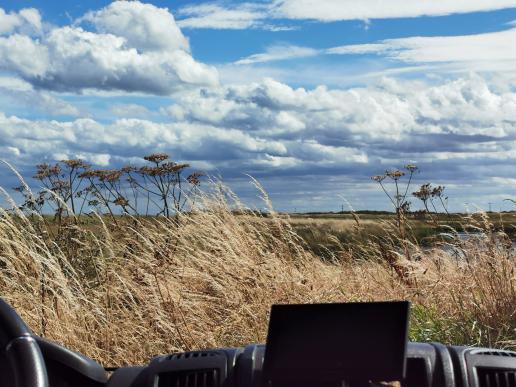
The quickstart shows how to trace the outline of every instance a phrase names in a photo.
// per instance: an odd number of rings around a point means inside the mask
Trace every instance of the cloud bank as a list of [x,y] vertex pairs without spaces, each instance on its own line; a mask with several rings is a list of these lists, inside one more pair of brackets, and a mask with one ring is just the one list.
[[[14,151],[27,164],[43,158],[84,157],[91,160],[131,160],[144,154],[159,151],[169,152],[176,158],[198,162],[209,170],[235,175],[249,173],[265,176],[284,174],[297,175],[350,173],[363,178],[364,170],[399,165],[411,160],[423,163],[440,162],[447,165],[449,172],[468,163],[504,163],[516,157],[516,93],[492,90],[485,78],[474,75],[432,86],[420,81],[403,81],[387,78],[378,86],[332,90],[322,86],[314,89],[294,88],[271,79],[243,86],[227,86],[183,93],[174,104],[161,110],[170,117],[170,122],[158,122],[141,118],[120,118],[108,124],[85,118],[69,121],[30,120],[4,115],[0,116],[0,134],[2,145]],[[472,174],[462,172],[463,179],[472,179]]]

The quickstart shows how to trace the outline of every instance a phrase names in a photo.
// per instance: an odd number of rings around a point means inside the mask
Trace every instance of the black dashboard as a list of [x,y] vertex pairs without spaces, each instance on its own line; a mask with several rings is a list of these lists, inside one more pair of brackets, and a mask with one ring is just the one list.
[[[109,375],[103,367],[92,359],[44,339],[36,338],[42,352],[47,368],[50,387],[265,387],[327,387],[356,386],[351,383],[324,380],[306,383],[302,380],[286,383],[271,383],[263,378],[263,368],[266,344],[255,344],[240,348],[228,348],[177,353],[156,357],[148,365],[118,368]],[[516,387],[516,351],[471,347],[447,346],[437,343],[425,343],[409,342],[407,346],[406,359],[406,376],[401,382],[401,387]],[[9,369],[0,355],[0,387],[13,387]],[[313,356],[307,352],[306,356]]]
[[4,350],[0,352],[0,387],[318,387],[354,387],[377,386],[428,387],[516,387],[516,351],[474,347],[448,346],[438,343],[407,342],[408,314],[408,302],[335,304],[277,305],[272,306],[266,344],[253,344],[238,348],[225,348],[175,353],[156,357],[145,365],[123,367],[108,371],[92,359],[32,334],[14,310],[0,299],[0,339],[8,337]]
[[[107,384],[110,387],[258,387],[266,386],[293,387],[328,387],[366,385],[327,380],[306,383],[302,380],[282,383],[272,383],[264,379],[262,375],[265,350],[265,345],[250,345],[243,348],[224,349],[179,353],[155,358],[148,366],[121,368],[114,372]],[[407,347],[406,368],[406,376],[401,382],[401,387],[516,387],[516,352],[483,348],[448,346],[436,343],[422,343],[410,342]]]
[[[255,344],[240,348],[229,348],[177,353],[156,357],[148,365],[118,368],[108,377],[107,373],[99,364],[88,358],[51,342],[38,338],[47,366],[51,387],[264,387],[328,387],[364,385],[338,381],[322,380],[318,382],[306,382],[302,380],[280,383],[271,383],[263,378],[263,368],[266,346],[262,344]],[[409,342],[407,346],[406,367],[406,376],[401,382],[401,387],[516,387],[516,352],[511,351],[472,347],[447,346],[437,343],[425,343]]]

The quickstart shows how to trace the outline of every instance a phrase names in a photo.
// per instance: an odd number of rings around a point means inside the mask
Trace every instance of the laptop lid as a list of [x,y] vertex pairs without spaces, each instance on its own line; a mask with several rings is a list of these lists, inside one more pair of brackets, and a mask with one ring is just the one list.
[[272,381],[305,381],[370,380],[374,381],[387,380],[402,380],[405,374],[406,359],[406,350],[408,338],[409,301],[388,302],[280,305],[272,305],[263,370],[265,379]]

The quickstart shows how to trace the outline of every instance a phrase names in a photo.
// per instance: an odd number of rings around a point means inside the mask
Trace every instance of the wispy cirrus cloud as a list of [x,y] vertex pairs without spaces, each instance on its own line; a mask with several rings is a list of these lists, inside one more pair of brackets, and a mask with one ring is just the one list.
[[494,0],[490,1],[474,0],[437,1],[427,0],[406,1],[402,0],[391,0],[387,2],[374,0],[279,0],[273,3],[273,14],[277,17],[282,17],[290,19],[303,19],[325,21],[382,19],[393,18],[408,18],[424,16],[442,16],[454,14],[488,11],[510,8],[516,8],[516,0]]
[[516,39],[516,27],[504,30],[487,33],[451,36],[418,36],[384,40],[372,43],[337,46],[323,49],[318,49],[287,44],[273,45],[261,53],[254,54],[236,61],[234,65],[254,65],[262,63],[278,61],[296,61],[302,58],[329,55],[351,55],[355,56],[374,55],[384,59],[384,70],[375,69],[371,74],[366,69],[362,70],[361,78],[425,71],[442,72],[466,72],[470,71],[483,72],[514,73],[516,68],[516,51],[513,43]]
[[243,3],[237,4],[209,2],[199,4],[186,6],[179,9],[177,14],[180,18],[177,23],[181,28],[194,29],[227,29],[231,30],[250,29],[259,29],[273,31],[285,31],[297,29],[297,27],[276,21],[266,20],[271,18],[271,4],[261,3]]
[[134,118],[147,119],[158,116],[160,112],[152,111],[143,105],[132,103],[117,103],[110,107],[110,111],[115,117],[122,118]]
[[215,3],[205,3],[203,4],[191,5],[183,7],[178,10],[178,16],[183,18],[177,21],[181,28],[202,28],[225,29],[241,29],[254,28],[261,25],[267,11],[267,6],[260,4],[246,3],[232,6]]
[[272,30],[282,30],[296,28],[291,25],[285,25],[285,21],[306,20],[313,20],[321,22],[328,22],[350,20],[358,20],[367,21],[373,19],[409,18],[425,16],[442,16],[475,12],[484,12],[516,7],[516,0],[494,0],[490,1],[474,0],[441,1],[421,0],[412,1],[398,0],[392,0],[388,2],[372,0],[275,0],[267,2],[249,2],[237,4],[232,4],[228,2],[208,2],[183,7],[178,10],[179,19],[178,24],[183,28],[242,29],[256,28]]
[[241,59],[234,63],[238,65],[247,65],[257,63],[285,60],[307,57],[318,55],[321,51],[316,49],[286,44],[278,44],[273,46],[268,47],[265,52],[252,55]]
[[438,36],[426,37],[420,36],[405,38],[384,40],[378,43],[355,45],[346,45],[328,49],[325,53],[334,54],[378,54],[407,63],[481,62],[516,61],[516,50],[514,50],[513,43],[516,39],[516,28],[489,33],[455,36]]

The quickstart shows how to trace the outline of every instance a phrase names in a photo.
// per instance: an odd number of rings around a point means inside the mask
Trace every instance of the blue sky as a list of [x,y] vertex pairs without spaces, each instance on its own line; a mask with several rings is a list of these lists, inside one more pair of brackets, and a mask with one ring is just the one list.
[[[480,208],[511,209],[503,199],[516,197],[514,165],[516,153],[516,1],[503,0],[403,1],[352,0],[197,1],[118,1],[4,1],[0,2],[0,158],[14,165],[25,176],[32,176],[36,163],[79,157],[102,168],[141,163],[140,156],[157,151],[168,152],[174,159],[191,162],[194,167],[223,178],[247,203],[256,204],[256,194],[246,174],[254,176],[265,186],[278,210],[339,210],[343,201],[358,209],[388,209],[388,203],[369,177],[411,162],[421,166],[415,182],[446,185],[452,210]],[[5,167],[0,173],[4,188],[16,185],[14,176]]]

